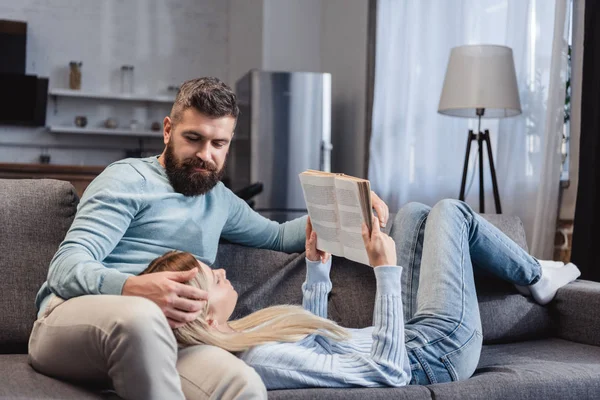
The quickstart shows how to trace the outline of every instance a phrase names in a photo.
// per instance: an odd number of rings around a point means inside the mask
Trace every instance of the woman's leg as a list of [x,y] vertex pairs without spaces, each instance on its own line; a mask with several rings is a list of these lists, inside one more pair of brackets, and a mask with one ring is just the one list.
[[404,320],[407,321],[411,319],[416,311],[417,307],[417,293],[419,284],[420,268],[421,260],[423,249],[423,241],[426,222],[431,207],[415,202],[411,202],[402,207],[397,214],[390,229],[390,235],[394,240],[396,244],[397,264],[403,267],[402,282],[402,299],[404,314]]
[[434,206],[427,217],[420,271],[419,289],[417,295],[417,310],[413,319],[406,323],[407,339],[412,336],[413,340],[407,342],[407,348],[412,360],[418,360],[431,383],[470,378],[477,366],[482,345],[481,323],[473,275],[472,259],[481,268],[514,283],[530,285],[540,278],[540,267],[538,263],[510,239],[474,212],[465,203],[454,200],[443,200]]

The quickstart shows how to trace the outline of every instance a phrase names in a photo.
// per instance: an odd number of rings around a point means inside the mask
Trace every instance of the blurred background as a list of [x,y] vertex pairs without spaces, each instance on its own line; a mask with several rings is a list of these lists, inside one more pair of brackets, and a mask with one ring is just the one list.
[[[479,129],[477,118],[452,118],[437,112],[451,49],[457,46],[487,44],[506,46],[512,50],[521,110],[516,117],[484,120],[480,130],[488,129],[503,213],[517,215],[524,221],[531,251],[540,258],[570,259],[578,190],[585,18],[585,0],[114,0],[92,1],[58,0],[0,0],[0,178],[52,178],[70,180],[80,193],[109,163],[124,158],[156,155],[163,151],[162,123],[183,80],[214,75],[229,84],[239,96],[241,115],[229,158],[225,183],[238,193],[260,182],[262,189],[251,194],[253,206],[268,217],[283,221],[305,212],[297,174],[308,168],[339,172],[368,179],[393,212],[411,200],[431,205],[443,198],[458,198],[464,159],[468,161],[465,200],[478,211],[478,162],[476,146],[466,155],[467,131]],[[484,158],[483,195],[492,213],[494,201],[487,154]]]

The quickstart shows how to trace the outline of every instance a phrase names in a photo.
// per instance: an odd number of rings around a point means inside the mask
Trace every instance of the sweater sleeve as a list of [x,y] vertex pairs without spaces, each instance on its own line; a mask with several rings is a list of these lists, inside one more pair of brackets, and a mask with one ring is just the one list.
[[[383,266],[375,268],[377,290],[374,311],[374,327],[357,330],[350,330],[352,337],[346,342],[332,342],[317,335],[310,335],[300,343],[273,343],[257,346],[242,354],[242,359],[254,368],[260,376],[268,389],[285,389],[315,387],[398,387],[407,385],[411,378],[411,370],[405,348],[404,329],[400,283],[402,268],[395,266]],[[324,269],[316,269],[311,267],[319,267],[318,262],[308,266],[306,287],[314,287],[330,280]],[[325,304],[326,295],[324,290],[318,297]],[[305,307],[307,297],[305,292]],[[310,271],[316,272],[313,276]]]
[[325,264],[318,261],[311,261],[306,259],[307,270],[306,271],[306,279],[302,286],[303,296],[303,308],[320,317],[327,318],[328,295],[332,288],[332,284],[329,276],[331,267],[331,256]]
[[256,212],[243,200],[237,196],[227,188],[223,187],[224,193],[227,200],[227,207],[228,217],[222,232],[222,237],[231,242],[253,247],[270,249],[290,253],[303,251],[305,242],[305,236],[306,216],[302,217],[280,224],[274,221],[269,220]]
[[141,207],[138,194],[143,188],[145,181],[141,175],[129,165],[125,164],[110,166],[90,184],[83,195],[73,222],[49,266],[48,279],[49,290],[65,299],[87,294],[121,294],[123,286],[129,275],[119,271],[105,267],[102,261],[114,249]]
[[401,283],[402,267],[396,266],[382,266],[374,268],[377,285],[373,322],[373,342],[370,355],[374,362],[381,367],[381,371],[391,379],[401,374],[405,382],[410,371],[406,371],[405,361],[406,357],[403,312],[401,297]]

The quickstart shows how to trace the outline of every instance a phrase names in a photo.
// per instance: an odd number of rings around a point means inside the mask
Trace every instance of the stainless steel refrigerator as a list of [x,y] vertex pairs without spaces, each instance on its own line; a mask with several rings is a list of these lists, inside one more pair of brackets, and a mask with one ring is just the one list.
[[263,183],[262,191],[253,198],[255,209],[268,218],[282,222],[306,214],[306,207],[299,181],[298,174],[308,169],[330,171],[331,137],[331,75],[326,73],[290,72],[276,72],[252,70],[235,83],[240,112],[228,159],[226,176],[232,190],[238,191],[255,183]]

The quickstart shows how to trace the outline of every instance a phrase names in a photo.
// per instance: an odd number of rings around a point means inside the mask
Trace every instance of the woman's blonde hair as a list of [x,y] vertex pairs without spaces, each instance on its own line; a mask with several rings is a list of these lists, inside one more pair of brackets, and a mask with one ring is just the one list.
[[[210,327],[207,321],[209,306],[208,301],[202,313],[196,320],[173,330],[176,338],[179,343],[185,346],[200,344],[207,344],[220,347],[231,352],[238,352],[247,350],[255,346],[269,342],[296,342],[311,334],[316,333],[334,340],[343,340],[349,337],[349,332],[332,321],[315,315],[299,306],[291,305],[282,305],[269,307],[255,312],[243,318],[229,322],[229,326],[236,332],[224,333]],[[198,263],[194,256],[188,252],[170,251],[152,261],[146,270],[142,274],[165,271],[185,271],[198,267]],[[208,280],[201,268],[196,277],[187,283],[203,290],[208,290]]]

